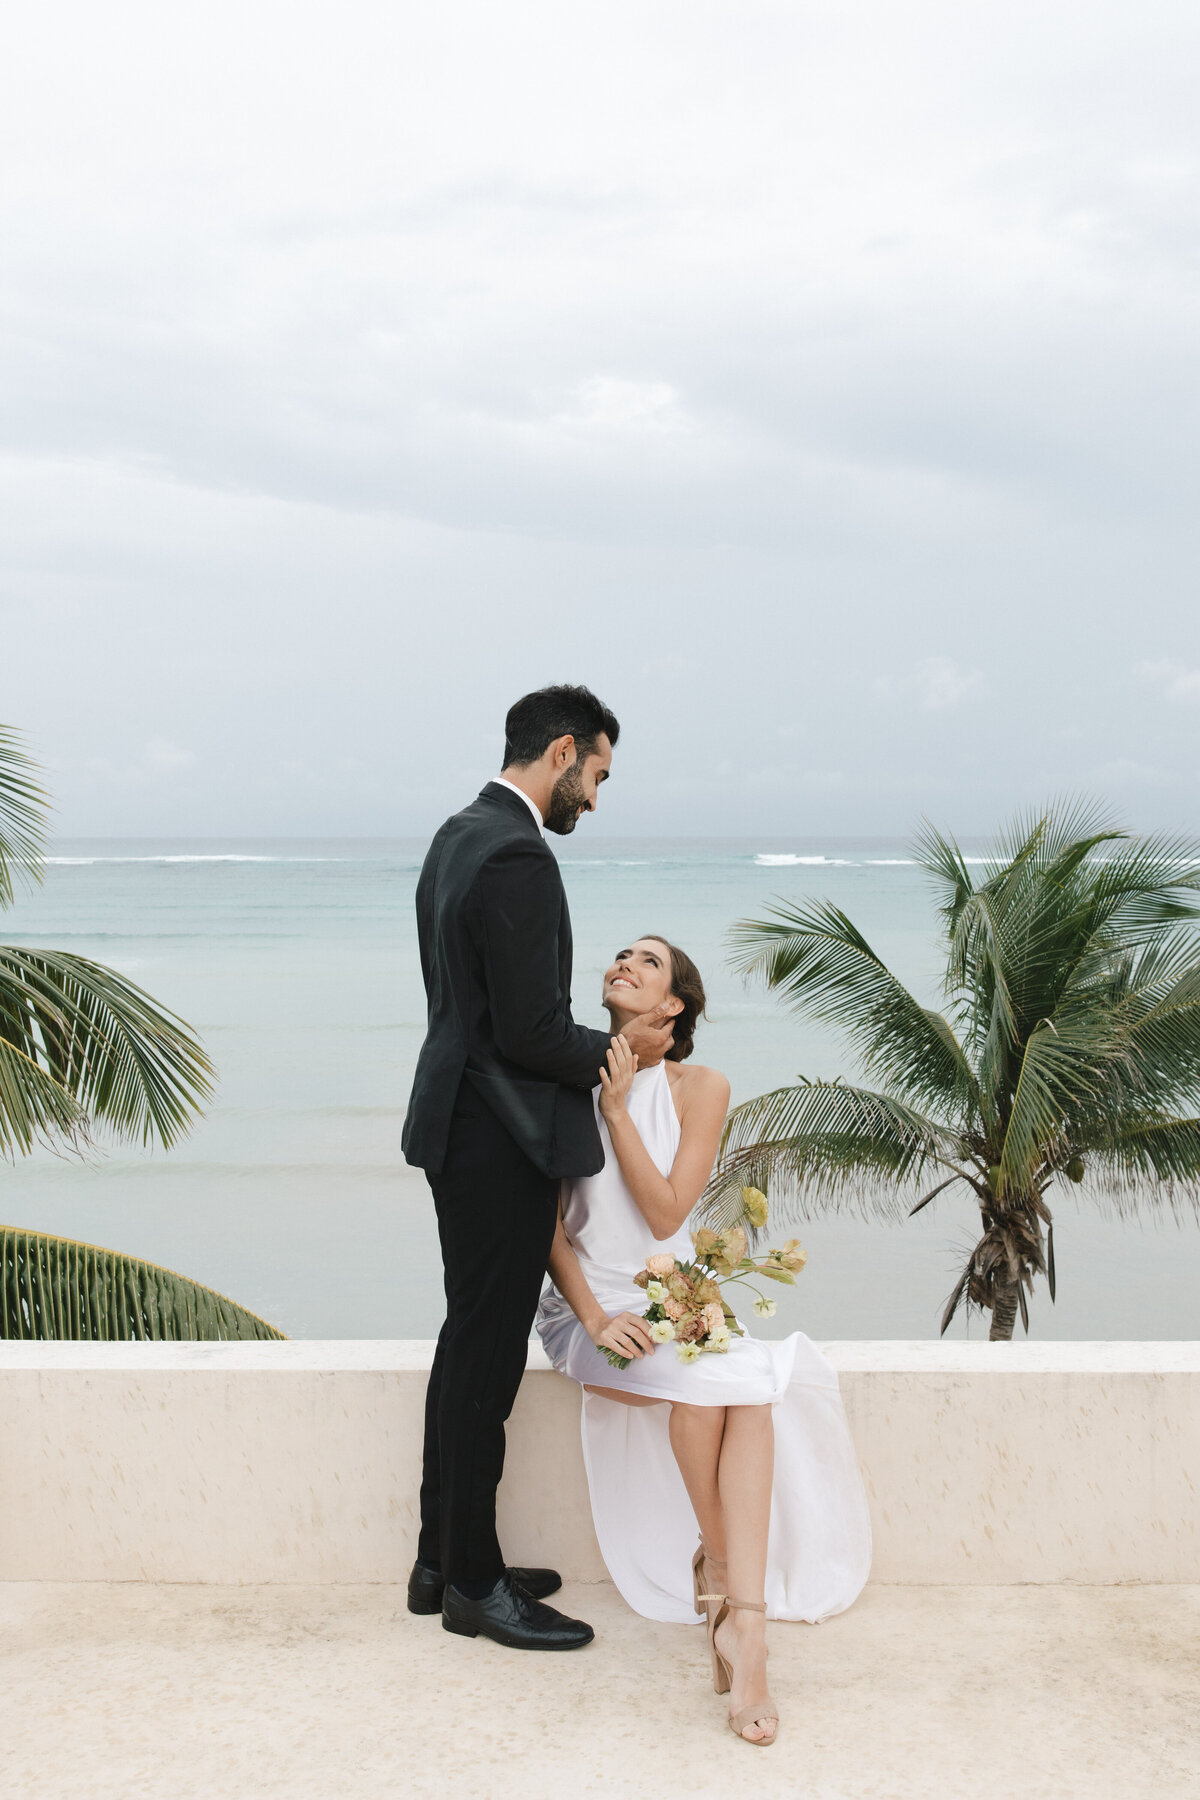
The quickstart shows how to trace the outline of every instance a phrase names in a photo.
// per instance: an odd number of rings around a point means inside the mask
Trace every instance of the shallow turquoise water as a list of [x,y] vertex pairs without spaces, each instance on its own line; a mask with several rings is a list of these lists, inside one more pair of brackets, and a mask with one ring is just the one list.
[[[170,1156],[118,1150],[87,1165],[43,1155],[0,1173],[0,1217],[145,1255],[222,1289],[296,1336],[432,1336],[442,1316],[436,1237],[423,1177],[404,1166],[399,1147],[403,1110],[425,1016],[411,906],[424,843],[401,840],[154,842],[62,842],[41,889],[0,920],[5,939],[69,948],[117,966],[199,1029],[222,1073],[211,1113]],[[734,919],[758,913],[775,897],[832,896],[903,979],[936,1004],[938,963],[929,887],[900,844],[881,840],[584,840],[588,822],[560,849],[576,935],[575,1013],[597,1025],[600,973],[620,944],[646,931],[665,932],[693,955],[709,984],[710,1012],[696,1054],[729,1074],[736,1100],[804,1075],[852,1072],[836,1040],[799,1023],[762,990],[746,990],[725,966],[724,936]],[[814,1337],[930,1337],[974,1223],[968,1206],[946,1198],[903,1226],[838,1216],[803,1223],[810,1264],[766,1330],[806,1329]],[[1099,1217],[1069,1194],[1058,1201],[1059,1304],[1035,1297],[1033,1335],[1064,1337],[1198,1337],[1200,1230],[1193,1224],[1115,1222]]]

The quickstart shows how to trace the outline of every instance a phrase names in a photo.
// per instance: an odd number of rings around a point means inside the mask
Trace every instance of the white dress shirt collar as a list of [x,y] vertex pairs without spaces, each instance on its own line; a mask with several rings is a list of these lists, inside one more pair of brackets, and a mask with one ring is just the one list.
[[540,810],[530,796],[513,783],[501,776],[493,778],[494,783],[519,796],[524,803],[528,806],[536,822],[540,834],[544,839],[545,835],[544,821]]

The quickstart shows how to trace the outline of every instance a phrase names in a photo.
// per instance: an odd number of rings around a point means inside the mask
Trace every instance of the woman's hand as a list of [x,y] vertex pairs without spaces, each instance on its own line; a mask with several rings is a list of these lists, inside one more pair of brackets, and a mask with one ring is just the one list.
[[601,1090],[598,1109],[607,1120],[625,1111],[625,1103],[638,1067],[638,1058],[630,1048],[624,1035],[618,1035],[613,1039],[607,1054],[607,1067],[599,1070]]
[[654,1354],[655,1347],[645,1320],[638,1315],[626,1311],[608,1318],[599,1333],[592,1333],[593,1341],[599,1349],[609,1349],[626,1358],[637,1359],[646,1354]]

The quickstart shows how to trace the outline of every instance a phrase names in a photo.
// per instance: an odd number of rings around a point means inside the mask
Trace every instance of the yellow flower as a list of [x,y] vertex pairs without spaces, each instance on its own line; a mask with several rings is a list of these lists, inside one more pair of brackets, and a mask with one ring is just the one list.
[[708,1259],[720,1273],[731,1274],[746,1255],[747,1247],[746,1233],[741,1227],[735,1226],[726,1232],[718,1239],[717,1244],[709,1253]]
[[670,1342],[675,1338],[675,1326],[668,1320],[661,1320],[649,1324],[649,1335],[655,1344]]
[[743,1187],[742,1192],[744,1215],[755,1229],[760,1229],[766,1224],[768,1216],[768,1204],[765,1194],[759,1189],[752,1187]]
[[699,1345],[693,1342],[685,1342],[677,1345],[676,1353],[679,1360],[684,1363],[690,1363],[698,1359],[701,1353]]

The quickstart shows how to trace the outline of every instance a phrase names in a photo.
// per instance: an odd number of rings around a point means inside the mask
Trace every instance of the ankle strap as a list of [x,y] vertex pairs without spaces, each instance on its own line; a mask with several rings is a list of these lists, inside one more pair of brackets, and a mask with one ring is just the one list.
[[713,1600],[721,1603],[731,1610],[743,1610],[765,1614],[767,1610],[766,1604],[761,1602],[751,1602],[734,1599],[724,1594],[700,1594],[699,1600]]

